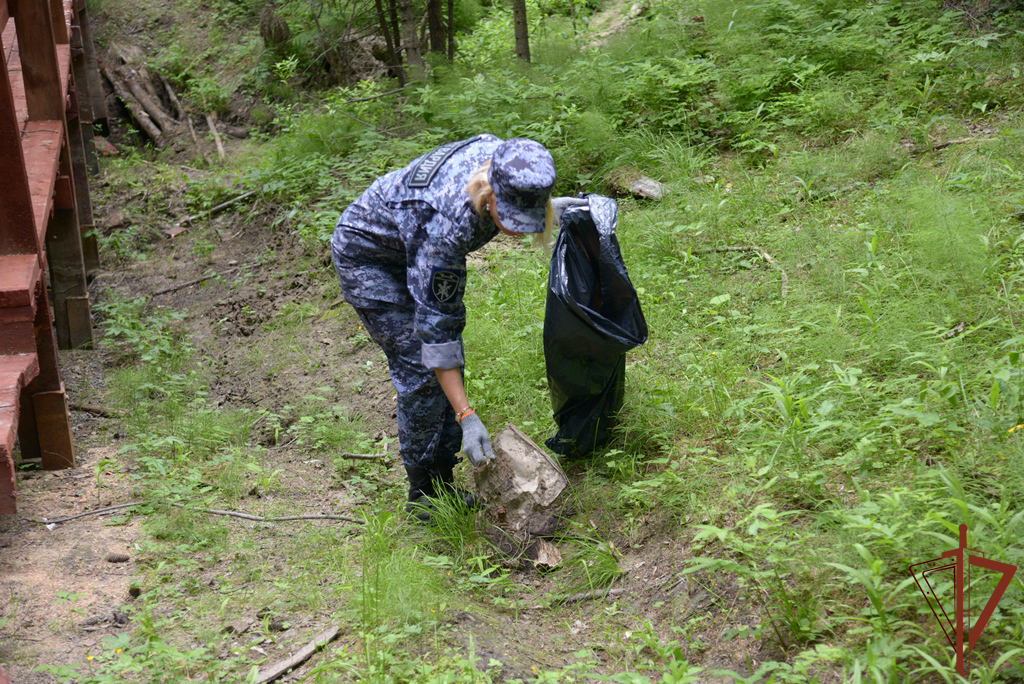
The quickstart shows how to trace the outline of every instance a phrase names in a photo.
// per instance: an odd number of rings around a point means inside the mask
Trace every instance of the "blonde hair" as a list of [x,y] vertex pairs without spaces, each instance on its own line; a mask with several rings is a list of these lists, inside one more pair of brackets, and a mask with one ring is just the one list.
[[471,200],[471,205],[481,217],[487,213],[490,200],[495,194],[488,180],[488,174],[491,163],[492,162],[488,161],[477,169],[470,178],[466,188]]
[[[478,215],[483,216],[489,213],[489,204],[495,193],[488,180],[488,174],[491,163],[489,160],[475,171],[467,183],[466,190],[470,197],[471,203]],[[533,235],[535,245],[542,247],[549,251],[552,249],[552,238],[556,224],[553,206],[549,197],[547,202],[544,231]]]

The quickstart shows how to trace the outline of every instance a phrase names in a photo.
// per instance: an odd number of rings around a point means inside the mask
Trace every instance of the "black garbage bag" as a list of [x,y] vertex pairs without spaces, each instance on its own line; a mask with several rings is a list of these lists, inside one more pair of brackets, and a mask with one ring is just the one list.
[[545,442],[552,451],[565,455],[586,455],[607,440],[608,434],[623,403],[625,382],[625,352],[646,342],[648,331],[635,288],[631,284],[615,233],[617,218],[617,201],[597,195],[589,195],[586,205],[567,208],[562,214],[560,231],[552,256],[543,335],[547,375],[558,432]]

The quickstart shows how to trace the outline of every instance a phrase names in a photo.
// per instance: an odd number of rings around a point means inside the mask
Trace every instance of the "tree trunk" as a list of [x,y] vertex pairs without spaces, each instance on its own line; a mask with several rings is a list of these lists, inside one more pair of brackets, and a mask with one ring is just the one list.
[[515,30],[516,48],[517,57],[525,61],[530,62],[530,57],[526,3],[525,0],[512,0]]
[[430,51],[432,52],[444,54],[446,50],[445,42],[446,38],[446,33],[443,18],[443,0],[428,0],[427,5],[427,14]]
[[421,52],[418,31],[418,24],[415,7],[412,0],[398,0],[398,9],[401,17],[402,39],[402,47],[405,51],[411,80],[419,80],[423,73],[425,66]]
[[[388,0],[388,5],[389,17],[391,24],[391,33],[394,46],[396,64],[405,64],[402,58],[402,41],[401,24],[399,18],[397,0]],[[408,73],[403,66],[403,86],[408,77]]]
[[447,35],[447,52],[449,60],[453,60],[455,55],[455,23],[454,0],[448,0],[447,3],[448,16]]
[[[384,38],[389,62],[394,76],[398,78],[399,82],[403,88],[406,84],[406,80],[400,56],[396,47],[396,38],[384,12],[382,0],[375,0],[375,4],[377,13],[380,30]],[[392,1],[391,8],[394,6]]]

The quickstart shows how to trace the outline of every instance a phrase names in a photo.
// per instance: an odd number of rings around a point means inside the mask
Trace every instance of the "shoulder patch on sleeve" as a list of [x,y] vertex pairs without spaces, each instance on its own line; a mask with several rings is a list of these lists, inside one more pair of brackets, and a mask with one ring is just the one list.
[[459,290],[459,288],[462,278],[455,270],[435,268],[432,272],[430,284],[430,294],[435,301],[441,303],[446,303],[455,297]]
[[418,160],[406,178],[406,186],[412,189],[420,189],[428,187],[439,169],[446,161],[462,148],[477,140],[479,136],[472,138],[448,143],[439,147]]

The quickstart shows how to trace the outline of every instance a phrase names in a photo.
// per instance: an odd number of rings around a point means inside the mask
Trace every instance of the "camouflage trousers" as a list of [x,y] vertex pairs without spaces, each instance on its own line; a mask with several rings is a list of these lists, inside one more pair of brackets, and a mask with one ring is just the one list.
[[451,471],[458,460],[456,456],[461,447],[462,431],[455,418],[455,414],[437,379],[434,371],[423,366],[421,360],[421,342],[413,333],[413,308],[395,304],[387,308],[354,308],[372,340],[382,348],[387,358],[392,381],[397,393],[397,412],[400,452],[404,465],[425,468],[434,475]]

